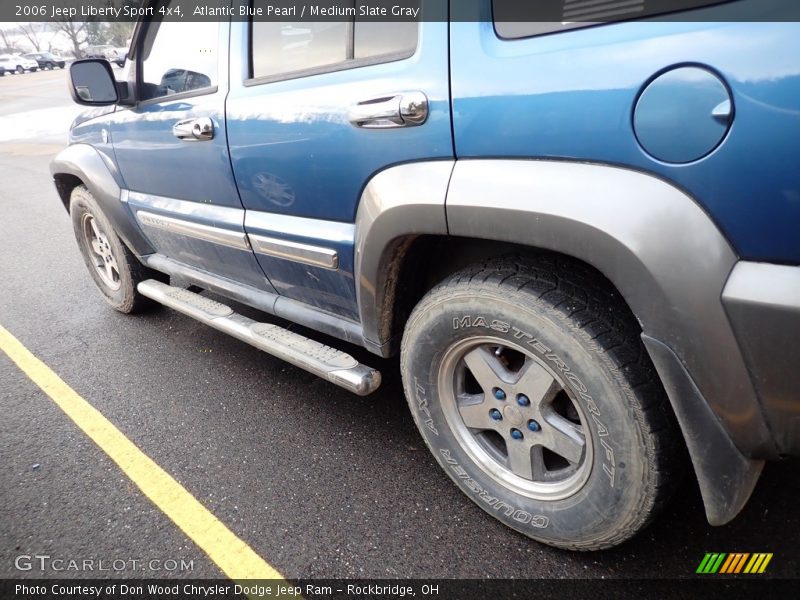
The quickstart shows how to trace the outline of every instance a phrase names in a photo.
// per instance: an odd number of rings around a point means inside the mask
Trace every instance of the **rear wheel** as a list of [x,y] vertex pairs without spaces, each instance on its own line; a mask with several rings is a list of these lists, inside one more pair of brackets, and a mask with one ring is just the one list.
[[19,74],[23,74],[24,72],[24,68],[20,65],[19,64],[16,68],[16,72]]
[[115,309],[124,313],[134,313],[155,305],[151,300],[141,295],[136,288],[139,282],[151,278],[163,279],[164,276],[145,267],[130,251],[116,234],[111,224],[88,189],[83,186],[78,186],[73,190],[70,200],[70,213],[77,242],[85,263],[94,282],[109,304]]
[[44,67],[45,68],[49,70],[52,70],[54,67],[54,63],[50,62],[47,62]]
[[579,263],[544,257],[525,261],[502,260],[461,272],[428,293],[415,309],[404,333],[401,362],[405,389],[419,429],[441,466],[472,500],[491,515],[525,535],[556,547],[589,550],[619,545],[645,526],[668,495],[669,478],[677,464],[677,435],[673,415],[638,334],[638,326],[629,311],[603,280]]

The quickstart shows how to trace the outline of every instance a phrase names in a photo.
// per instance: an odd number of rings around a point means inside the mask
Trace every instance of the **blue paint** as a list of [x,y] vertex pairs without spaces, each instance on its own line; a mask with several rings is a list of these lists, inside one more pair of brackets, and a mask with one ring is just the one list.
[[[491,23],[463,22],[451,24],[453,117],[457,158],[505,157],[526,158],[558,158],[623,165],[663,177],[688,191],[709,213],[744,259],[784,262],[800,262],[800,39],[797,23],[634,22],[611,24],[522,40],[499,40]],[[643,151],[633,132],[633,109],[642,90],[659,73],[684,64],[696,64],[720,74],[731,88],[736,113],[733,125],[725,140],[705,158],[686,164],[668,164]],[[734,7],[749,6],[763,18],[787,5],[785,0],[747,1],[730,4]],[[487,14],[489,0],[466,0],[478,13]],[[679,130],[688,139],[699,134],[690,122]],[[723,15],[724,6],[713,9]]]

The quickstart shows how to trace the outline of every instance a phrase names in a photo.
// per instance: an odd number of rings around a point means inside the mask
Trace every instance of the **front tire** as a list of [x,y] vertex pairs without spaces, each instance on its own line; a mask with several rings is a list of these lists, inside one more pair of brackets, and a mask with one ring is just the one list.
[[25,70],[21,65],[18,65],[16,68],[16,73],[19,74],[23,74]]
[[73,190],[70,199],[70,212],[74,233],[85,263],[94,282],[108,303],[116,310],[123,313],[136,313],[155,305],[153,301],[141,295],[136,288],[139,282],[152,278],[162,279],[164,276],[144,267],[116,234],[110,222],[103,212],[95,199],[85,186],[81,185]]
[[621,544],[645,526],[666,499],[678,458],[676,425],[665,395],[640,339],[637,324],[625,305],[600,277],[580,263],[544,256],[534,259],[497,261],[459,273],[429,292],[412,312],[403,337],[401,363],[404,386],[416,423],[436,459],[455,483],[478,505],[501,522],[534,539],[561,548],[591,551]]

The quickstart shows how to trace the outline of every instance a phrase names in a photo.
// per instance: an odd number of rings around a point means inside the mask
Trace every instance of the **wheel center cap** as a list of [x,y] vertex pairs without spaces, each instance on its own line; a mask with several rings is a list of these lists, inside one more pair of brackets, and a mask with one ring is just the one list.
[[505,420],[509,422],[513,425],[519,425],[524,421],[523,416],[521,411],[517,407],[509,405],[504,408],[503,412]]

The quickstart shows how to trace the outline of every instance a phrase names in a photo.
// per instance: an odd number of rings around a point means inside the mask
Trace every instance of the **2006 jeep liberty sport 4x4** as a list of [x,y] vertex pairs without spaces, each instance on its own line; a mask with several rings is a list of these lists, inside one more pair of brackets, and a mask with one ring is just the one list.
[[[92,279],[113,308],[131,314],[159,302],[362,396],[379,387],[381,375],[348,354],[273,324],[252,320],[201,292],[211,292],[389,357],[399,354],[405,393],[422,437],[447,475],[486,513],[535,540],[563,548],[589,550],[618,545],[643,528],[663,504],[688,453],[711,525],[728,523],[747,502],[766,460],[800,454],[800,25],[782,17],[792,4],[783,0],[679,1],[681,12],[609,23],[511,21],[497,18],[515,0],[425,0],[417,22],[323,21],[138,22],[123,81],[115,82],[107,61],[78,61],[71,67],[71,92],[77,102],[94,107],[71,126],[70,145],[52,161],[52,173]],[[461,17],[446,19],[457,3]]]

